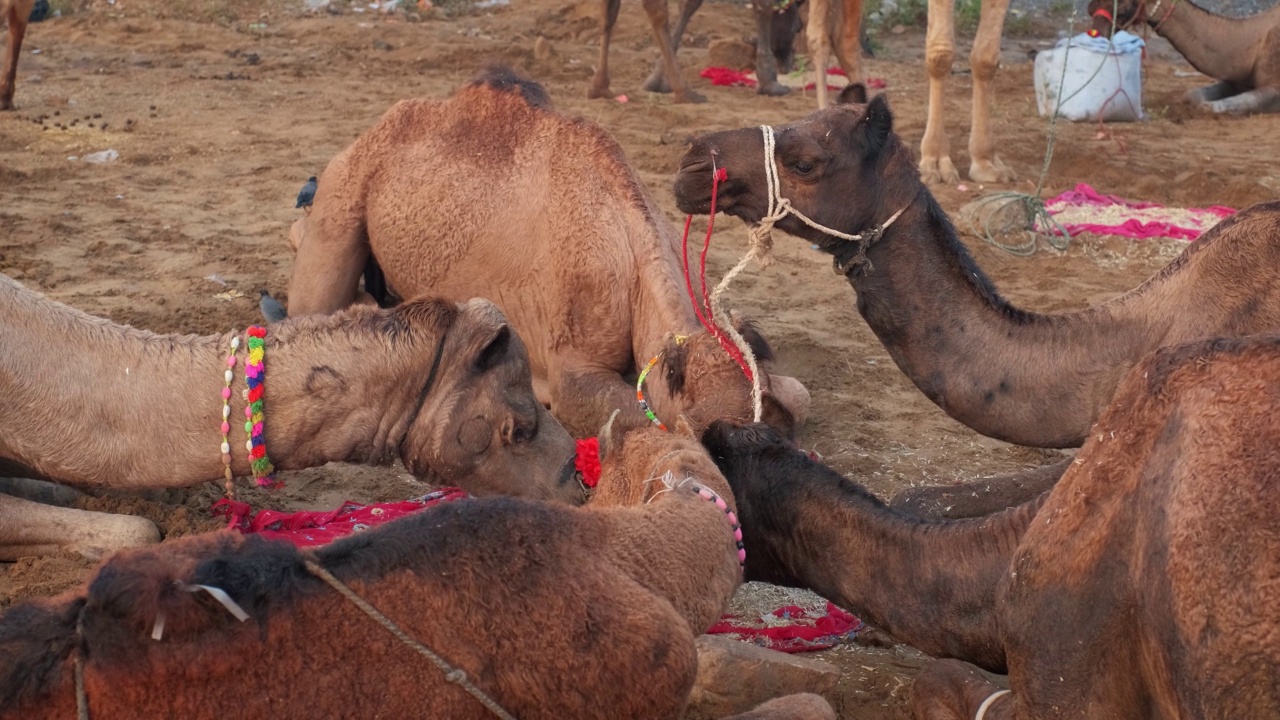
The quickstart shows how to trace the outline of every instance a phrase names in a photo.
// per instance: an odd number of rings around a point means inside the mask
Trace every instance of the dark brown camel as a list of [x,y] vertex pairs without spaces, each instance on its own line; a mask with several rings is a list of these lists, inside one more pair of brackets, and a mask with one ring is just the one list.
[[[265,339],[264,427],[267,454],[278,470],[295,470],[343,461],[386,465],[397,459],[423,480],[456,484],[476,494],[500,493],[582,503],[582,490],[574,476],[574,440],[538,402],[532,390],[528,353],[497,307],[484,299],[455,304],[425,297],[386,311],[361,306],[332,316],[291,319],[272,326]],[[111,323],[50,300],[0,274],[0,409],[0,467],[78,487],[137,489],[187,487],[224,478],[220,428],[231,333],[207,336],[160,335]],[[0,494],[0,561],[65,549],[96,557],[119,547],[159,540],[155,526],[145,519],[54,507]],[[250,476],[244,427],[246,348],[242,345],[232,372],[228,442],[234,476]]]
[[[223,532],[183,538],[152,548],[122,552],[103,564],[85,587],[9,609],[0,620],[0,718],[73,718],[76,713],[75,661],[83,661],[84,693],[91,718],[224,718],[232,705],[236,717],[394,717],[489,718],[491,711],[323,581],[308,560],[328,572],[467,678],[508,713],[523,718],[679,718],[698,672],[694,638],[719,618],[742,578],[739,557],[726,512],[681,484],[645,504],[631,507],[577,508],[513,498],[471,499],[445,504],[305,553],[284,542]],[[670,449],[696,448],[702,470],[719,475],[695,440],[648,428],[606,445],[605,472],[618,462],[638,463],[637,474],[685,479],[688,454]],[[775,703],[780,719],[789,708],[814,707],[809,697]],[[222,604],[205,587],[227,594]],[[248,616],[237,622],[232,607]]]
[[35,0],[0,0],[0,20],[7,17],[8,29],[8,38],[3,69],[0,79],[0,110],[13,110],[13,98],[15,90],[17,65],[23,40]]
[[[751,0],[757,35],[755,68],[758,94],[778,96],[790,92],[790,88],[777,81],[778,72],[790,72],[794,59],[794,41],[801,28],[799,10],[806,0]],[[674,32],[669,32],[667,0],[644,0],[644,8],[661,51],[654,69],[642,87],[649,92],[670,93],[673,86],[668,77],[675,78],[675,102],[703,102],[706,98],[685,86],[676,56],[687,25],[704,0],[682,0]],[[860,51],[870,52],[869,44],[861,27],[861,0],[847,0],[831,4],[828,19],[820,27],[830,29],[827,43],[851,79],[858,78]],[[603,0],[600,54],[587,97],[593,99],[614,97],[608,69],[608,56],[613,28],[619,13],[621,0]]]
[[[1222,221],[1141,286],[1104,304],[1075,313],[1044,315],[1019,310],[1001,297],[964,247],[947,217],[921,180],[910,150],[893,132],[890,108],[881,95],[865,105],[865,89],[858,85],[842,91],[839,105],[812,114],[800,122],[773,128],[781,195],[807,217],[835,231],[863,237],[853,242],[829,236],[788,215],[776,226],[829,252],[856,292],[858,310],[901,369],[933,401],[954,418],[985,435],[1025,446],[1077,447],[1111,399],[1118,382],[1137,361],[1156,348],[1199,338],[1241,336],[1280,328],[1280,203],[1259,204]],[[743,128],[698,137],[684,159],[674,187],[679,208],[688,213],[708,212],[712,158],[729,176],[720,186],[718,208],[749,223],[759,223],[769,207],[760,128]]]
[[[361,274],[403,299],[425,294],[452,299],[486,297],[498,304],[529,349],[537,397],[579,438],[594,434],[617,409],[621,428],[650,424],[636,400],[636,375],[656,356],[661,364],[646,376],[645,392],[656,416],[670,427],[682,413],[701,428],[714,419],[753,418],[753,388],[743,372],[699,322],[682,273],[681,236],[664,215],[613,137],[597,124],[555,111],[544,88],[508,68],[493,66],[444,100],[402,100],[331,161],[320,176],[311,212],[295,221],[289,237],[297,252],[289,287],[289,316],[331,313],[354,302]],[[750,322],[736,323],[760,362],[763,420],[790,431],[805,420],[810,396],[798,380],[772,372],[772,352]],[[513,228],[519,228],[518,243],[513,247]]]
[[[913,704],[916,720],[968,720],[990,698],[985,720],[1045,718],[1280,718],[1280,532],[1280,491],[1280,336],[1271,335],[1201,341],[1159,349],[1128,373],[1070,469],[1051,492],[1015,509],[980,519],[924,523],[890,511],[859,486],[807,457],[764,426],[737,428],[719,422],[704,434],[704,442],[734,490],[746,540],[746,578],[810,588],[932,655],[947,658],[926,668],[915,684]],[[1008,675],[1013,697],[1002,695],[968,663]]]

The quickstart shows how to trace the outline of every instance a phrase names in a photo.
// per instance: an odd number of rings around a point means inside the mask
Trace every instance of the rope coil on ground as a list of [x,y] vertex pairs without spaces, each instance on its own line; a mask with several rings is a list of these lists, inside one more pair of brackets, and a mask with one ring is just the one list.
[[508,712],[488,695],[471,683],[462,669],[456,668],[425,646],[411,637],[397,625],[312,559],[305,559],[304,564],[308,572],[327,583],[345,598],[360,609],[403,643],[428,659],[443,672],[446,681],[456,684],[478,700],[495,715],[503,720],[515,720],[514,716]]

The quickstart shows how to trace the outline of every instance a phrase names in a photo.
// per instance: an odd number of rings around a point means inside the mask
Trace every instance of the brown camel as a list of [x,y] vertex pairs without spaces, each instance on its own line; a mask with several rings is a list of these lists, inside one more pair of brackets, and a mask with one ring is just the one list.
[[[692,491],[690,484],[675,484],[648,503],[634,507],[574,508],[516,498],[470,499],[442,505],[307,552],[282,542],[224,532],[178,539],[153,548],[125,551],[105,562],[85,587],[9,609],[0,620],[0,717],[29,719],[74,717],[77,699],[75,662],[83,663],[83,694],[93,720],[145,717],[224,718],[228,688],[234,687],[237,716],[406,717],[487,718],[491,711],[321,579],[324,569],[453,668],[506,712],[521,718],[679,718],[698,671],[694,637],[719,619],[741,579],[740,559],[725,511]],[[686,479],[690,443],[702,458],[696,465],[723,480],[700,447],[681,435],[646,429],[630,434],[602,458],[607,470],[618,462],[637,463],[636,474]],[[802,695],[773,704],[779,719],[798,707],[816,707]]]
[[[476,494],[503,493],[581,503],[582,490],[574,479],[574,441],[534,398],[526,350],[497,307],[481,299],[458,305],[424,298],[392,310],[358,308],[330,317],[300,318],[273,326],[265,338],[264,431],[267,454],[278,470],[294,470],[339,461],[387,464],[399,457],[410,472],[427,481],[454,483]],[[47,299],[0,275],[0,306],[6,321],[0,325],[0,403],[0,463],[24,476],[45,478],[78,487],[153,488],[183,487],[221,478],[225,470],[219,449],[224,380],[231,333],[218,336],[160,335],[116,325]],[[42,505],[0,494],[0,561],[67,548],[95,557],[113,548],[159,539],[151,522]],[[244,349],[232,373],[230,448],[245,448],[244,414]],[[233,450],[231,470],[238,476],[252,475],[245,451]]]
[[1188,99],[1218,113],[1263,113],[1280,112],[1280,7],[1273,7],[1251,16],[1235,18],[1215,14],[1188,1],[1165,0],[1091,0],[1088,7],[1093,20],[1091,33],[1109,37],[1114,29],[1122,29],[1144,22],[1172,44],[1197,70],[1220,82],[1189,92]]
[[17,65],[23,40],[35,0],[0,0],[0,18],[7,18],[8,28],[8,37],[3,72],[0,76],[0,110],[13,110],[13,98],[15,90]]
[[[930,523],[896,515],[855,484],[808,458],[762,425],[739,430],[717,422],[703,438],[735,492],[746,539],[746,578],[811,588],[925,652],[949,659],[928,666],[915,682],[913,704],[916,720],[970,720],[986,702],[985,720],[1045,718],[1280,718],[1280,531],[1280,493],[1275,491],[1280,462],[1280,336],[1268,335],[1200,341],[1159,349],[1129,373],[1072,467],[1050,493],[1015,509],[980,519]],[[966,663],[1009,675],[1010,698]]]
[[[287,297],[290,316],[332,312],[353,302],[361,275],[381,274],[391,294],[406,298],[427,292],[447,298],[488,297],[499,305],[529,348],[538,398],[578,437],[594,434],[615,409],[621,409],[620,428],[638,427],[650,423],[637,403],[634,375],[658,355],[662,365],[646,377],[645,393],[660,420],[670,426],[682,412],[700,427],[718,417],[741,418],[753,415],[752,389],[742,370],[700,325],[683,278],[680,239],[614,141],[599,125],[553,112],[543,87],[504,68],[492,68],[445,101],[407,100],[396,104],[376,124],[331,161],[319,179],[312,212],[296,221],[289,236],[297,254]],[[806,414],[810,397],[794,378],[768,374],[771,352],[759,334],[743,323],[744,335],[761,358],[764,420],[790,431]],[[371,252],[378,272],[366,272]],[[690,262],[697,275],[697,248]]]
[[[777,81],[778,72],[790,72],[794,59],[794,40],[801,27],[799,9],[807,0],[751,0],[757,34],[755,67],[758,94],[777,96],[789,93],[791,89]],[[827,0],[813,0],[807,34],[811,45],[821,37],[824,64],[833,47],[838,60],[851,79],[859,78],[860,53],[870,47],[860,27],[862,0],[848,0],[830,7]],[[642,87],[649,92],[671,93],[671,86],[667,81],[667,72],[683,81],[676,58],[688,22],[701,6],[704,0],[682,0],[675,30],[669,34],[666,0],[645,0],[644,7],[662,52],[652,73]],[[621,0],[604,0],[599,58],[588,94],[591,99],[612,98],[608,66],[608,55],[613,27],[617,19]],[[703,102],[706,98],[686,87],[683,94],[677,91],[676,102]],[[819,91],[825,94],[825,83]]]
[[[1208,337],[1245,335],[1280,329],[1280,203],[1260,204],[1223,220],[1137,289],[1103,304],[1075,313],[1044,315],[1019,310],[1001,297],[970,256],[948,219],[919,177],[910,151],[892,131],[892,115],[882,95],[865,105],[847,103],[866,99],[862,86],[852,86],[841,93],[841,105],[817,112],[799,122],[774,128],[780,193],[795,210],[831,230],[860,237],[856,240],[836,239],[787,215],[776,226],[830,252],[856,292],[858,310],[905,374],[950,416],[985,435],[1018,444],[1043,447],[1074,447],[1081,443],[1129,368],[1157,347]],[[678,204],[685,212],[708,212],[711,158],[729,174],[720,187],[718,208],[749,223],[759,223],[768,209],[768,184],[764,173],[762,130],[750,128],[708,134],[694,141],[674,184]]]

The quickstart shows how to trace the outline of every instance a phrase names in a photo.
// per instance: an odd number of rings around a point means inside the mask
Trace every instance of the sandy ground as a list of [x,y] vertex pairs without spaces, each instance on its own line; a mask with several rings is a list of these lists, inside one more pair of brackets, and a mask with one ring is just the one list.
[[[686,137],[693,132],[793,120],[815,107],[812,97],[761,98],[746,89],[693,85],[710,98],[706,105],[679,106],[639,89],[656,55],[638,3],[625,3],[612,59],[613,92],[628,94],[630,103],[585,100],[596,52],[598,5],[591,0],[517,0],[514,7],[421,17],[350,12],[306,16],[300,3],[120,0],[114,5],[99,2],[30,28],[19,71],[16,112],[0,115],[0,271],[63,303],[157,332],[215,333],[258,320],[255,289],[285,290],[292,256],[286,238],[299,186],[399,98],[442,97],[493,59],[518,64],[545,84],[560,110],[594,119],[615,134],[675,222],[677,215],[669,187]],[[885,497],[911,485],[950,483],[1046,463],[1062,455],[984,439],[942,414],[902,375],[856,313],[852,290],[807,243],[780,236],[775,267],[751,271],[734,283],[730,303],[760,321],[787,371],[804,381],[814,396],[813,416],[799,439],[837,468]],[[1186,89],[1209,82],[1156,37],[1145,70],[1147,122],[1121,125],[1061,124],[1045,190],[1053,194],[1085,181],[1106,192],[1172,204],[1245,206],[1280,194],[1280,129],[1275,118],[1214,118],[1192,111],[1177,100]],[[1070,311],[1107,299],[1137,284],[1179,252],[1184,243],[1078,237],[1064,254],[1045,249],[1031,258],[1016,258],[968,237],[980,263],[1014,303],[1039,311]],[[1001,155],[1020,175],[1019,183],[996,188],[934,189],[951,213],[986,190],[1029,190],[1040,172],[1048,122],[1036,116],[1029,51],[1048,46],[1051,29],[1042,37],[1006,37],[994,117]],[[900,718],[922,655],[907,647],[871,648],[849,645],[818,654],[846,670],[836,702],[843,718]],[[424,491],[401,467],[382,470],[334,466],[290,475],[284,492],[244,492],[255,505],[289,508],[333,507],[344,498],[366,501],[401,499]],[[923,131],[926,81],[921,30],[882,34],[868,74],[886,79],[899,133],[915,144]],[[140,498],[94,498],[89,506],[145,514],[172,536],[214,527],[205,510],[218,491],[212,487]],[[89,566],[77,558],[57,557],[0,567],[0,604],[59,591],[82,580]],[[753,34],[744,7],[711,1],[693,21],[681,56],[688,78],[705,66],[709,41]],[[956,164],[966,169],[969,98],[965,34],[946,103]],[[745,248],[745,229],[731,218],[717,225],[712,273],[722,274]],[[96,165],[75,158],[111,147],[120,159]],[[534,61],[533,44],[541,34],[555,49],[549,61]]]

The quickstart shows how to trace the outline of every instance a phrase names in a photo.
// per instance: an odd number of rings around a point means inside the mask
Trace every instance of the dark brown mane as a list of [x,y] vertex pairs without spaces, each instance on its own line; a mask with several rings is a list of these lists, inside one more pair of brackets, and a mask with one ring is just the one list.
[[532,108],[543,110],[552,110],[551,100],[546,90],[537,82],[519,73],[511,67],[500,64],[492,64],[479,74],[464,87],[468,88],[487,87],[497,92],[518,94]]
[[[665,348],[658,369],[664,373],[671,393],[683,393],[687,383],[688,346],[669,342]],[[776,361],[775,352],[761,333],[758,325],[754,320],[743,318],[738,322],[737,329],[751,350],[758,364]]]

